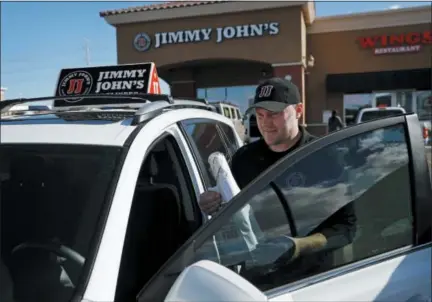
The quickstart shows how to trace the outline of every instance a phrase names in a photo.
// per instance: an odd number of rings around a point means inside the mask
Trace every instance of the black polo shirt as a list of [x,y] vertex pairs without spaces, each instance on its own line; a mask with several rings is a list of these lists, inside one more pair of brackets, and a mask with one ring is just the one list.
[[299,126],[301,136],[297,143],[288,150],[281,152],[275,152],[270,149],[263,139],[254,142],[241,147],[233,156],[231,164],[231,169],[234,177],[241,190],[268,168],[285,156],[291,152],[304,145],[316,138],[307,132],[303,127]]

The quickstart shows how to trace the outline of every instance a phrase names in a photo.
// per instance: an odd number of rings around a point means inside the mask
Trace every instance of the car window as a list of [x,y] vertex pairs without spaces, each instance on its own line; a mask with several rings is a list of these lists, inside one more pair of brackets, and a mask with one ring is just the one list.
[[[79,280],[85,280],[86,273],[81,264],[65,258],[55,257],[51,250],[52,246],[66,246],[91,262],[93,255],[91,249],[97,230],[98,223],[108,198],[112,182],[115,177],[115,170],[121,154],[121,148],[104,146],[58,145],[6,145],[2,144],[0,150],[0,201],[1,259],[14,277],[14,290],[27,302],[26,296],[35,301],[69,301]],[[46,248],[18,248],[30,244],[44,244]],[[62,277],[60,282],[60,272]]]
[[231,153],[231,156],[236,152],[239,147],[238,140],[237,142],[235,130],[226,124],[222,123],[218,123],[219,126],[227,141],[228,147]]
[[225,107],[223,107],[224,113],[224,114],[227,118],[231,118],[231,116],[229,108]]
[[[140,288],[145,284],[180,246],[202,225],[202,215],[197,203],[194,190],[185,161],[176,140],[171,135],[164,135],[159,140],[148,152],[140,170],[129,217],[118,278],[115,301],[133,301]],[[154,244],[157,248],[148,248]]]
[[234,108],[230,108],[231,110],[231,115],[232,119],[236,119],[236,116]]
[[238,120],[241,120],[241,115],[239,109],[236,109],[237,117]]
[[[229,218],[229,221],[201,246],[197,248],[196,260],[207,259],[215,261],[233,269],[261,290],[266,291],[317,274],[409,245],[413,243],[413,221],[411,209],[411,191],[408,153],[403,125],[399,125],[361,134],[322,148],[296,162],[248,202],[246,206]],[[327,241],[325,248],[304,254],[294,260],[290,259],[295,250],[287,236],[302,238],[315,234],[324,234]]]
[[191,119],[180,122],[186,131],[188,140],[192,146],[192,148],[198,156],[197,160],[200,167],[201,167],[206,185],[210,187],[216,186],[216,182],[211,174],[210,166],[208,162],[208,159],[211,154],[215,152],[220,152],[225,155],[225,156],[229,162],[231,159],[231,153],[221,135],[222,133],[218,130],[216,121],[205,119]]

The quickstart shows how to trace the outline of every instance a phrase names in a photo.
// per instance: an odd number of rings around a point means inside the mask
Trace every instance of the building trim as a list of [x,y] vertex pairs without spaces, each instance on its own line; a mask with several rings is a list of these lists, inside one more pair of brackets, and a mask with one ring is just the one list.
[[149,22],[153,21],[204,16],[246,12],[267,9],[282,8],[298,6],[302,6],[307,24],[311,24],[315,17],[315,4],[308,1],[264,1],[244,2],[244,3],[237,1],[228,1],[206,5],[202,5],[159,10],[153,10],[112,15],[108,15],[103,17],[108,24],[115,26],[123,24]]
[[309,123],[305,124],[306,126],[315,127],[319,127],[328,126],[328,124],[324,123]]
[[334,32],[344,32],[352,30],[363,30],[367,29],[414,25],[432,23],[431,6],[418,6],[420,7],[415,7],[400,9],[362,13],[336,16],[324,17],[316,18],[313,24],[307,28],[307,34],[314,34]]
[[281,63],[275,63],[270,65],[274,68],[275,67],[281,67],[298,66],[300,65],[306,68],[306,65],[304,61],[299,61],[297,62]]
[[180,80],[178,81],[170,81],[171,86],[172,85],[177,84],[185,84],[196,83],[196,81],[192,80]]

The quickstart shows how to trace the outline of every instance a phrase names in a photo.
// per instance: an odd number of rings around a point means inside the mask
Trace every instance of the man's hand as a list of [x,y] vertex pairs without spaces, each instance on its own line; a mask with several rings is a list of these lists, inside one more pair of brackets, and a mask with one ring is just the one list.
[[293,256],[293,260],[294,259],[303,254],[312,253],[320,250],[325,247],[327,243],[327,239],[326,238],[323,234],[317,233],[306,237],[298,238],[292,238],[295,244],[295,251]]
[[201,194],[199,200],[199,205],[202,211],[208,215],[211,215],[215,213],[220,207],[221,203],[221,196],[218,192],[212,191],[208,191]]

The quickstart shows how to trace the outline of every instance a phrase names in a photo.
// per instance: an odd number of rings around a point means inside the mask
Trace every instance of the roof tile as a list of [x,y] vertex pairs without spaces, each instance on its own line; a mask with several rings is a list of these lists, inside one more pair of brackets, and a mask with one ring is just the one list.
[[222,2],[226,2],[226,0],[220,0],[218,1],[172,1],[168,2],[142,6],[125,8],[126,9],[109,10],[100,12],[100,17],[104,17],[108,16],[124,14],[139,12],[148,11],[171,9],[196,6],[214,4]]

